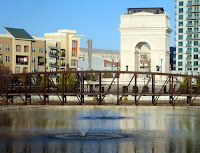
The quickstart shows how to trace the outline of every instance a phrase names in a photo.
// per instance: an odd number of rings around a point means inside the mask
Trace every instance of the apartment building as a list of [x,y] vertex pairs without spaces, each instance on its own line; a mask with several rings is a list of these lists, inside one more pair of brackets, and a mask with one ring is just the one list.
[[33,72],[56,71],[75,70],[77,67],[77,61],[79,52],[80,40],[83,36],[77,36],[76,31],[72,30],[59,30],[57,34],[45,34],[44,38],[33,35],[28,34],[24,29],[10,28],[4,27],[8,34],[0,34],[0,64],[3,64],[6,68],[10,69],[12,73]]
[[[120,51],[118,50],[114,50],[98,49],[92,49],[92,56],[94,56],[102,58],[106,60],[111,60],[115,62],[119,62],[120,60]],[[80,51],[79,58],[87,58],[88,56],[88,48],[80,48]]]
[[175,11],[176,17],[176,26],[175,24],[176,30],[176,69],[177,73],[182,73],[182,74],[186,73],[190,74],[197,75],[199,74],[200,60],[200,35],[199,37],[200,31],[200,20],[199,22],[200,16],[200,0],[175,0],[176,2],[175,9],[176,7],[176,13]]

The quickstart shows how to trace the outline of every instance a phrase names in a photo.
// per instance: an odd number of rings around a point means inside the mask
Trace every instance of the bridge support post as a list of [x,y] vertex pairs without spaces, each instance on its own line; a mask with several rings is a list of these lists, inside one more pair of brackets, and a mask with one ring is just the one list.
[[174,100],[173,95],[174,89],[173,88],[174,84],[173,86],[173,76],[171,76],[172,81],[171,88],[171,101],[172,105],[174,105],[173,98]]
[[152,104],[155,105],[156,105],[155,102],[155,98],[154,100],[155,96],[155,76],[156,75],[152,74],[152,95],[153,93],[152,100]]
[[27,105],[27,98],[28,100],[27,93],[27,84],[28,78],[27,80],[27,75],[25,73],[25,105]]
[[119,75],[121,74],[117,73],[116,72],[117,78],[117,105],[121,104],[120,103],[119,98]]
[[137,74],[135,72],[134,76],[135,74],[135,105],[138,105],[137,98],[137,94],[138,90],[137,85]]
[[102,103],[101,94],[101,73],[99,73],[99,105],[103,104]]
[[65,98],[64,95],[64,91],[65,83],[64,85],[65,80],[65,76],[64,71],[62,74],[61,72],[62,75],[62,79],[63,77],[62,82],[62,105],[64,105]]
[[192,77],[190,75],[190,95],[189,99],[190,101],[189,102],[191,107],[192,101]]
[[84,101],[83,96],[83,81],[84,81],[83,77],[83,73],[81,71],[81,101],[80,105],[84,104],[83,103],[83,99]]
[[43,103],[45,106],[46,102],[46,73],[44,73],[44,101]]

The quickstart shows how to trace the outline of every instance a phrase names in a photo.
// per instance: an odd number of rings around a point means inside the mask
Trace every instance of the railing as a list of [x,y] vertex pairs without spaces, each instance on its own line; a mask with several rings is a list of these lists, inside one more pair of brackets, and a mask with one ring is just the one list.
[[49,63],[49,66],[52,67],[57,67],[59,65],[56,63]]
[[61,52],[61,57],[65,57],[65,52]]
[[16,62],[17,65],[28,65],[28,62]]
[[[0,83],[2,87],[0,90],[0,99],[1,97],[0,105],[8,105],[27,104],[31,103],[31,105],[38,104],[58,104],[63,105],[70,104],[74,105],[76,104],[81,105],[85,103],[90,105],[103,104],[115,104],[148,105],[187,105],[200,105],[198,99],[200,96],[200,88],[198,82],[200,76],[167,73],[147,72],[119,71],[59,71],[57,72],[40,72],[30,73],[8,74],[0,74]],[[143,75],[148,75],[149,77],[148,81],[145,81],[141,76]],[[38,96],[39,100],[34,98],[30,96]],[[175,102],[175,101],[179,95],[182,97]],[[191,67],[191,64],[186,64],[186,67]],[[142,100],[139,98],[144,96],[147,96]],[[168,100],[163,100],[162,97],[164,97]],[[56,100],[55,96],[61,100]],[[71,102],[66,100],[73,99]],[[192,86],[191,82],[195,82]],[[54,96],[52,99],[48,97]],[[78,101],[74,101],[76,97]],[[21,101],[18,101],[20,97]],[[197,96],[197,100],[195,100]]]
[[58,53],[56,52],[49,52],[49,56],[52,57],[57,57],[58,55]]

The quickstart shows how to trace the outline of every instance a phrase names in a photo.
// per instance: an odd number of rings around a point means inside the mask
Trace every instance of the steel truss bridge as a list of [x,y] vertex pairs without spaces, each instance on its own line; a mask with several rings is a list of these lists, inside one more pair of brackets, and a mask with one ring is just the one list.
[[[0,105],[110,105],[108,104],[117,105],[155,105],[160,106],[164,105],[181,106],[200,106],[200,76],[184,75],[179,74],[139,72],[121,71],[60,71],[58,72],[40,72],[30,73],[8,74],[0,74]],[[122,77],[130,78],[128,79],[122,79]],[[143,78],[144,75],[149,77]]]

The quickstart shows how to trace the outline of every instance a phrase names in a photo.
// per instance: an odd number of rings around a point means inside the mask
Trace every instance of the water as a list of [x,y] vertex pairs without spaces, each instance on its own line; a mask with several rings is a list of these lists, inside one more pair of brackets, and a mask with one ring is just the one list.
[[[109,152],[131,153],[134,152],[138,153],[165,152],[178,152],[183,153],[190,152],[200,152],[200,110],[197,109],[165,107],[146,107],[122,106],[102,107],[77,106],[75,107],[71,106],[61,107],[55,106],[47,108],[35,108],[26,110],[24,109],[5,111],[0,112],[0,152],[30,152],[34,153],[45,152],[54,152],[93,153],[100,152],[104,153]],[[86,137],[81,137],[80,135],[84,135]]]

